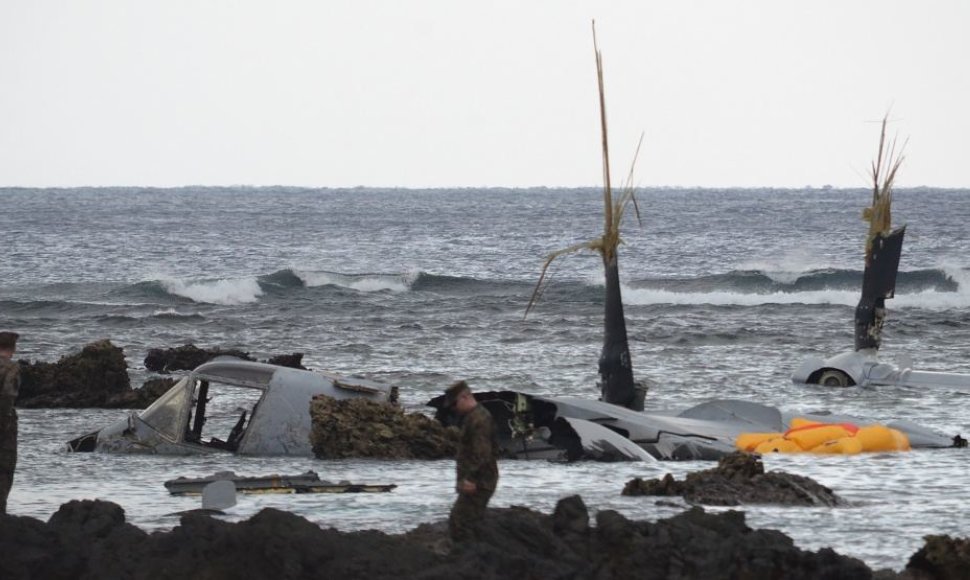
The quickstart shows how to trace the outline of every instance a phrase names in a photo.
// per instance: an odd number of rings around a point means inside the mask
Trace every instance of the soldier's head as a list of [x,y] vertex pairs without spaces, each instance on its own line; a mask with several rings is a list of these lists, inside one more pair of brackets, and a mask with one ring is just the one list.
[[464,381],[457,381],[450,386],[445,392],[445,398],[444,407],[450,409],[454,412],[460,415],[464,415],[470,412],[477,406],[477,402],[468,384]]
[[0,331],[0,356],[7,358],[11,358],[16,349],[16,343],[19,336],[17,333],[8,331]]

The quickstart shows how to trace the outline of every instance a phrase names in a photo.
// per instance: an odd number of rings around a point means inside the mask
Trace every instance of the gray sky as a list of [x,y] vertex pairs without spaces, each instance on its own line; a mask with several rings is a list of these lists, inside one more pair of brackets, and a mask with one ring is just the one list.
[[891,131],[909,140],[899,186],[970,187],[970,2],[962,0],[662,1],[399,0],[311,1],[225,0],[3,0],[0,4],[0,186],[153,185],[452,186],[580,186],[601,184],[598,113],[590,21],[595,18],[604,61],[614,180],[624,177],[641,131],[645,136],[635,180],[641,186],[864,186],[878,139],[878,120],[891,109]]

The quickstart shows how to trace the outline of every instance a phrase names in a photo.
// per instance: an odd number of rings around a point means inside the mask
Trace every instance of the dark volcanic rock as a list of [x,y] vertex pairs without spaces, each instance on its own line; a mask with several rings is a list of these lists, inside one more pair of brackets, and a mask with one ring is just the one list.
[[[182,370],[191,370],[219,356],[230,356],[249,361],[257,361],[249,353],[236,349],[201,349],[192,344],[187,344],[179,347],[163,349],[155,348],[149,350],[144,360],[146,369],[153,372],[166,373]],[[274,365],[307,370],[302,364],[303,353],[292,353],[271,357],[267,362]]]
[[388,535],[377,531],[347,532],[323,529],[301,517],[274,509],[264,509],[248,520],[233,524],[200,514],[186,514],[172,531],[147,534],[125,523],[120,506],[94,500],[67,504],[46,524],[31,518],[0,515],[0,541],[5,553],[0,560],[0,579],[13,580],[32,578],[277,578],[281,580],[321,578],[414,579],[558,579],[775,578],[870,578],[873,572],[861,562],[826,549],[815,552],[799,550],[785,534],[769,530],[752,530],[746,525],[743,512],[708,514],[698,507],[657,523],[631,521],[613,511],[598,512],[594,527],[580,497],[563,499],[552,517],[526,508],[489,509],[478,541],[452,546],[442,522],[422,525],[403,535]]
[[133,391],[136,396],[135,399],[130,406],[126,406],[126,408],[145,408],[176,384],[177,380],[172,378],[154,378],[144,382],[141,388]]
[[314,454],[320,459],[359,458],[413,459],[433,459],[454,458],[457,448],[458,430],[453,427],[444,427],[438,422],[420,413],[407,414],[397,406],[359,398],[343,400],[337,400],[320,394],[311,401],[310,409],[312,428],[310,437]]
[[636,478],[628,482],[623,489],[622,495],[681,496],[687,501],[694,504],[729,506],[747,504],[776,504],[794,506],[840,506],[844,502],[830,489],[807,477],[780,472],[765,472],[762,461],[757,456],[739,452],[726,456],[720,460],[716,468],[688,474],[684,481],[676,481],[669,473],[662,479],[643,480]]
[[164,349],[150,349],[144,360],[145,367],[150,371],[161,373],[167,373],[178,370],[191,370],[219,356],[233,356],[244,360],[255,361],[248,353],[233,349],[228,350],[216,349],[201,349],[190,343],[179,347]]
[[962,538],[952,538],[947,535],[931,535],[925,537],[925,545],[911,557],[904,572],[904,577],[916,579],[953,580],[965,580],[970,579],[970,539]]
[[125,357],[121,348],[114,345],[107,339],[86,345],[80,353],[63,357],[56,363],[19,361],[21,372],[21,387],[16,405],[22,408],[83,408],[88,407],[111,408],[145,408],[174,384],[173,379],[157,379],[146,381],[140,389],[133,389],[130,384]]
[[267,361],[270,364],[292,368],[307,370],[302,364],[303,353],[293,353],[291,354],[278,355],[271,358]]
[[[140,409],[148,406],[176,382],[170,378],[156,378],[145,381],[141,388],[135,389],[131,387],[126,360],[122,349],[112,344],[110,340],[102,340],[84,346],[81,352],[63,357],[57,363],[19,361],[21,372],[21,388],[16,404],[20,408],[110,408]],[[238,350],[202,350],[190,344],[175,348],[150,350],[145,362],[148,370],[165,373],[175,370],[190,370],[218,356],[228,355],[247,360],[255,360],[246,353]],[[307,370],[302,364],[302,352],[272,357],[267,363]]]
[[63,357],[56,363],[36,362],[32,363],[21,360],[21,386],[17,405],[25,408],[48,407],[120,407],[132,391],[127,371],[127,366],[122,349],[114,345],[108,340],[102,340],[86,345],[79,353]]

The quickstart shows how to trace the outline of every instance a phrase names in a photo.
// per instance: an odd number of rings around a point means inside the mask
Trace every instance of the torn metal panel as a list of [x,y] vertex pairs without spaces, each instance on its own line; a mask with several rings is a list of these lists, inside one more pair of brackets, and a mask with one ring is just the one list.
[[113,424],[67,442],[71,451],[98,451],[128,453],[147,453],[177,455],[232,452],[244,455],[288,455],[311,456],[309,407],[313,396],[324,395],[339,399],[363,397],[379,401],[393,402],[396,392],[392,386],[316,372],[230,358],[221,358],[199,366],[143,411],[133,413]]
[[396,488],[396,484],[353,483],[348,481],[333,482],[320,479],[318,474],[312,470],[301,474],[293,475],[240,476],[232,472],[218,472],[210,476],[195,478],[181,477],[163,482],[170,494],[179,496],[204,494],[211,484],[222,482],[233,486],[234,493],[257,494],[267,493],[280,494],[313,493],[366,493],[389,492]]

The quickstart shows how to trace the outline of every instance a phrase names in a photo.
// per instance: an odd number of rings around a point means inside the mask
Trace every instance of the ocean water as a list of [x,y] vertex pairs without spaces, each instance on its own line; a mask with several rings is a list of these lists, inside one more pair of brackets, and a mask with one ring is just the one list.
[[[523,315],[546,254],[595,237],[602,231],[602,195],[597,189],[400,189],[188,188],[0,189],[0,226],[6,245],[0,260],[0,327],[22,332],[18,358],[52,361],[106,337],[124,348],[134,386],[149,377],[142,362],[149,348],[185,345],[244,349],[262,360],[276,354],[303,352],[305,366],[396,383],[408,410],[427,411],[424,403],[455,379],[466,379],[477,389],[515,389],[534,394],[596,397],[596,370],[602,335],[602,269],[598,255],[580,252],[554,261],[550,283],[534,313]],[[643,189],[638,196],[642,223],[628,215],[619,256],[634,373],[653,382],[648,408],[678,408],[719,397],[748,399],[792,410],[830,410],[883,420],[910,419],[951,435],[970,433],[970,389],[853,388],[840,390],[792,385],[790,374],[807,355],[829,356],[852,349],[853,313],[860,293],[865,227],[860,214],[872,195],[865,189],[748,190]],[[227,518],[244,519],[266,506],[280,507],[341,530],[372,528],[395,532],[445,517],[452,501],[453,462],[325,461],[308,458],[168,457],[65,453],[63,442],[124,416],[124,410],[21,410],[20,460],[8,511],[45,519],[68,499],[101,498],[122,504],[130,521],[148,530],[177,526],[173,512],[198,507],[198,499],[169,496],[162,484],[166,479],[232,470],[241,475],[316,471],[323,479],[398,484],[390,494],[240,496]],[[749,526],[781,529],[806,550],[828,546],[878,567],[901,568],[930,533],[970,536],[970,513],[960,504],[970,451],[956,449],[847,457],[767,456],[766,467],[811,476],[853,502],[843,509],[747,506]],[[895,192],[894,222],[908,224],[895,299],[891,300],[881,357],[910,356],[916,369],[970,373],[970,190],[913,189]],[[625,482],[634,477],[681,476],[711,463],[566,464],[503,461],[494,506],[525,505],[548,511],[560,497],[579,492],[592,510],[614,508],[632,518],[655,519],[676,514],[681,507],[619,496]]]

